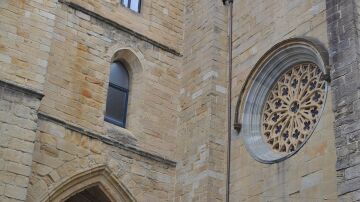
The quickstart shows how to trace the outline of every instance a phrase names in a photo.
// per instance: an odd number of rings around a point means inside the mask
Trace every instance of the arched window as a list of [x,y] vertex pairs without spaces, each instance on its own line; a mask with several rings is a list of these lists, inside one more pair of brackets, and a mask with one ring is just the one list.
[[125,127],[127,110],[128,101],[129,87],[129,75],[123,64],[120,62],[115,62],[111,64],[109,84],[107,99],[106,108],[105,121],[115,124],[121,127]]

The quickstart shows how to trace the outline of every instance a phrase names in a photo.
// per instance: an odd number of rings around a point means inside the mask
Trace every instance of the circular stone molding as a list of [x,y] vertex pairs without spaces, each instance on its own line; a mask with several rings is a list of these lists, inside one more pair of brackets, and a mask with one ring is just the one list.
[[297,40],[293,39],[279,44],[267,53],[258,63],[255,67],[255,71],[251,73],[245,86],[247,89],[241,93],[239,99],[243,98],[242,111],[241,115],[242,125],[241,135],[248,151],[255,159],[263,163],[275,163],[284,160],[297,152],[307,141],[315,129],[318,123],[325,104],[327,92],[327,82],[322,79],[327,73],[324,57],[314,44],[305,40]]

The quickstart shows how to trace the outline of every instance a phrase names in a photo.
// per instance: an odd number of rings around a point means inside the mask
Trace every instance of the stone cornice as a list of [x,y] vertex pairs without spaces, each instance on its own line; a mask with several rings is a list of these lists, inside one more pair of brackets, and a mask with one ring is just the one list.
[[13,89],[11,90],[17,91],[21,93],[23,93],[29,96],[34,97],[40,100],[44,97],[44,94],[43,94],[32,89],[31,89],[21,86],[8,82],[1,80],[0,81],[0,87],[4,87],[8,89]]
[[151,160],[156,161],[169,166],[174,167],[176,166],[176,162],[168,159],[164,157],[142,150],[136,146],[124,144],[116,140],[114,140],[91,131],[87,130],[84,128],[68,123],[64,121],[51,116],[40,112],[38,115],[39,119],[51,122],[62,126],[69,130],[71,130],[87,136],[93,139],[96,139],[108,145],[110,145],[121,149],[146,158]]
[[130,29],[110,19],[104,17],[96,13],[85,8],[78,4],[65,0],[59,0],[59,3],[65,4],[69,7],[84,13],[94,18],[111,26],[117,29],[127,33],[139,39],[147,42],[165,51],[180,57],[182,57],[182,54],[176,50],[164,44],[158,42],[133,30]]

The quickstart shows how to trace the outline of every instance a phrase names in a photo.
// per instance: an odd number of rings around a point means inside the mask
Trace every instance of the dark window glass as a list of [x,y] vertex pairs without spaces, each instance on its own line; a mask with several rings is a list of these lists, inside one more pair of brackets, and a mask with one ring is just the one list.
[[112,84],[113,84],[122,88],[128,89],[129,85],[129,78],[127,70],[124,67],[121,63],[117,62],[116,63],[112,63],[111,65],[109,82]]
[[125,128],[127,110],[129,87],[129,76],[127,71],[124,67],[120,62],[116,62],[111,65],[110,74],[108,93],[107,98],[106,109],[105,120],[112,123],[120,126]]
[[140,11],[141,4],[141,0],[121,0],[121,4],[130,9],[134,11],[139,13]]

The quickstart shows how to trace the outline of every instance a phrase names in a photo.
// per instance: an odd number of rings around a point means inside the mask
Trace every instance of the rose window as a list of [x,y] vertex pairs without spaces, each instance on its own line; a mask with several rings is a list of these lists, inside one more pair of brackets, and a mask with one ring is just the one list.
[[325,95],[326,81],[321,80],[322,71],[318,66],[312,63],[307,63],[305,64],[296,65],[288,70],[283,74],[280,77],[270,90],[265,101],[262,113],[262,132],[264,140],[271,148],[277,152],[286,153],[290,153],[298,149],[307,139],[311,134],[318,122],[320,117],[320,112],[325,101]]
[[247,150],[252,157],[256,160],[263,163],[277,163],[287,159],[297,153],[307,141],[309,141],[311,136],[326,120],[321,120],[321,116],[325,109],[328,87],[330,66],[326,49],[320,45],[304,39],[294,38],[279,43],[264,54],[251,70],[241,89],[236,107],[234,124],[234,128],[242,139]]

